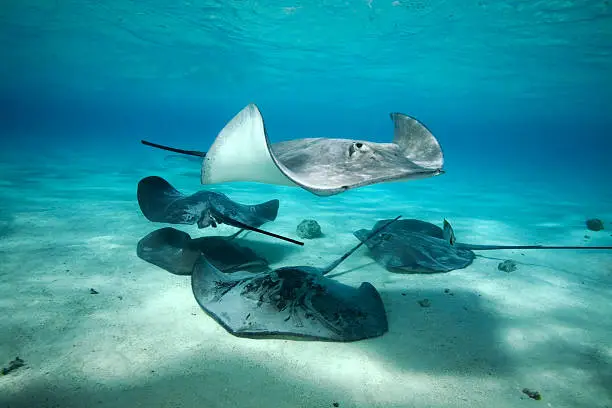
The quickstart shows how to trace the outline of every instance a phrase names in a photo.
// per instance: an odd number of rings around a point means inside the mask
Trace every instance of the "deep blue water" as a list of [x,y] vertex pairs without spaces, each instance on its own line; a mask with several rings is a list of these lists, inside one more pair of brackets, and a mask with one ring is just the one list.
[[502,172],[516,172],[527,167],[544,175],[581,173],[583,180],[591,180],[610,170],[612,106],[612,7],[608,1],[469,1],[458,5],[445,1],[332,1],[314,2],[200,1],[178,2],[83,1],[70,3],[8,0],[0,5],[0,129],[3,147],[35,143],[39,146],[123,145],[127,149],[143,138],[205,150],[224,123],[249,102],[258,103],[273,141],[312,136],[347,137],[382,141],[391,139],[390,111],[399,111],[420,118],[441,141],[449,166],[479,165]]

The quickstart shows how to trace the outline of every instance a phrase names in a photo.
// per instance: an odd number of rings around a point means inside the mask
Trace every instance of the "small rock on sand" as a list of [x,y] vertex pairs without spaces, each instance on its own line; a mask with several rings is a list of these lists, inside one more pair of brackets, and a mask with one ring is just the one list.
[[429,299],[421,299],[423,300],[419,300],[418,303],[420,306],[425,308],[430,307],[431,303]]
[[535,400],[541,400],[541,394],[537,391],[531,390],[527,388],[523,388],[522,392],[531,398]]
[[25,365],[25,363],[21,358],[17,357],[13,360],[9,362],[9,366],[7,367],[2,368],[1,373],[2,375],[6,375],[15,370]]
[[600,231],[604,229],[604,224],[602,220],[595,218],[593,219],[589,219],[586,221],[586,225],[589,230],[596,231]]
[[498,264],[498,270],[500,270],[508,273],[516,271],[517,267],[516,263],[514,261],[510,260],[506,260]]
[[305,219],[297,226],[296,233],[300,238],[309,239],[320,237],[322,234],[321,228],[317,221],[312,219]]

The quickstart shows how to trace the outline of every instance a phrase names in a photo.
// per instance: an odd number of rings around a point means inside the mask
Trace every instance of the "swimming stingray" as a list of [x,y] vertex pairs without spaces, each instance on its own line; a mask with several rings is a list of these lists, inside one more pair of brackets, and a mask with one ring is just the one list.
[[208,184],[238,181],[248,181],[290,186],[299,186],[312,193],[321,196],[330,196],[354,188],[384,182],[399,181],[431,177],[443,173],[443,154],[438,142],[428,129],[416,119],[401,113],[391,113],[390,116],[394,123],[394,138],[392,143],[380,143],[348,139],[312,138],[290,140],[271,144],[268,139],[263,119],[256,105],[250,103],[232,119],[220,132],[208,152],[177,149],[142,140],[143,144],[178,153],[202,157],[201,184]]
[[[382,335],[389,329],[385,309],[378,292],[370,283],[364,282],[357,288],[343,284],[325,276],[363,244],[361,242],[331,264],[323,268],[308,266],[289,266],[255,274],[235,272],[229,276],[213,265],[213,261],[205,254],[194,260],[191,253],[174,249],[178,246],[164,239],[173,237],[164,233],[151,240],[145,237],[147,252],[137,252],[141,258],[174,273],[178,264],[182,272],[188,271],[190,264],[192,269],[192,290],[198,305],[229,332],[237,336],[252,337],[286,336],[338,341],[353,341]],[[381,230],[399,218],[382,225]]]
[[[612,249],[612,247],[556,246],[526,245],[479,245],[456,242],[453,230],[449,222],[444,219],[444,229],[424,221],[413,219],[404,219],[396,222],[383,232],[376,234],[370,238],[372,231],[365,229],[355,231],[354,235],[368,246],[371,256],[380,264],[391,271],[413,273],[435,273],[446,272],[467,267],[472,263],[475,257],[473,250],[534,249]],[[373,230],[377,230],[381,225],[385,225],[390,220],[381,220],[374,225]]]
[[304,243],[262,230],[257,227],[265,223],[276,219],[280,202],[276,199],[255,205],[243,205],[230,200],[225,194],[203,190],[188,196],[182,194],[163,178],[156,176],[150,176],[142,179],[138,182],[137,196],[140,208],[144,216],[150,221],[175,224],[197,224],[198,228],[215,227],[222,222],[242,229],[247,229],[300,245]]
[[226,237],[210,236],[192,239],[189,234],[170,227],[166,227],[151,232],[139,241],[137,247],[137,256],[146,261],[177,275],[191,275],[195,263],[198,257],[203,254],[214,267],[224,273],[234,272],[238,270],[261,271],[268,269],[268,262],[250,249],[242,246]]

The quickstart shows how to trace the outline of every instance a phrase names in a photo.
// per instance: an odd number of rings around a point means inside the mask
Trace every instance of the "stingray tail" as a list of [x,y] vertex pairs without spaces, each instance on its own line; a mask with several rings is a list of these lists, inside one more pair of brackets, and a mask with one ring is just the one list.
[[229,236],[225,237],[225,239],[229,241],[234,239],[243,232],[246,230],[242,228],[239,231]]
[[323,270],[322,274],[325,275],[332,271],[334,269],[342,262],[346,259],[365,243],[370,239],[385,229],[400,218],[401,218],[401,215],[385,224],[379,228],[373,231],[362,241],[338,259],[330,264],[325,268]]
[[191,282],[192,286],[192,290],[197,302],[204,308],[206,302],[210,301],[211,299],[205,296],[214,296],[220,288],[228,290],[238,283],[237,281],[232,282],[233,281],[218,269],[203,255],[202,255],[197,258],[194,264]]
[[549,250],[612,250],[612,246],[556,246],[534,245],[483,245],[471,244],[457,243],[456,247],[461,249],[476,250],[513,250],[511,249],[520,250],[530,250],[534,249]]
[[444,223],[443,236],[445,240],[459,249],[474,250],[509,250],[516,249],[527,250],[536,249],[559,250],[608,250],[612,249],[612,246],[554,246],[532,245],[485,245],[460,243],[456,243],[455,235],[451,225],[445,218]]
[[145,140],[141,140],[141,143],[145,145],[163,150],[169,151],[181,154],[189,155],[193,156],[204,157],[206,156],[206,152],[197,151],[193,150],[189,150],[179,149],[171,147],[150,142],[149,142]]
[[230,222],[226,222],[240,228],[256,232],[265,235],[276,238],[298,245],[303,246],[304,244],[303,242],[267,231],[245,224],[239,221],[234,219],[230,219]]

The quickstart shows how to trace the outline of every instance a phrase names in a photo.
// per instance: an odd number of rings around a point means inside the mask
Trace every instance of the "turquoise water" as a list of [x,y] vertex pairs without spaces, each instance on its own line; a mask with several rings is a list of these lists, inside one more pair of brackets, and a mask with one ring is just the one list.
[[[609,187],[612,168],[612,4],[608,1],[346,1],[294,2],[221,1],[139,2],[122,0],[66,2],[5,1],[0,7],[0,367],[20,355],[27,365],[0,377],[0,407],[168,406],[305,407],[335,406],[346,407],[514,407],[548,403],[555,407],[612,407],[609,301],[612,295],[612,252],[493,251],[463,270],[434,275],[393,274],[375,263],[363,247],[338,268],[336,280],[354,286],[368,280],[379,290],[389,319],[389,331],[380,337],[350,344],[233,338],[196,305],[187,277],[175,277],[136,258],[136,242],[160,225],[145,220],[136,201],[136,185],[141,178],[158,174],[189,195],[203,188],[224,193],[240,203],[280,199],[279,217],[265,229],[294,238],[301,219],[316,218],[325,235],[298,247],[250,233],[242,242],[267,258],[273,267],[303,264],[320,266],[332,261],[357,242],[352,232],[400,214],[438,224],[449,218],[460,242],[495,244],[612,245],[612,191]],[[390,143],[394,132],[389,112],[400,112],[419,118],[438,139],[444,152],[446,173],[435,178],[363,187],[330,197],[317,197],[301,189],[244,182],[201,186],[198,164],[139,144],[141,139],[193,150],[207,150],[222,127],[251,101],[261,109],[271,142],[310,137],[338,137]],[[194,236],[228,235],[236,230],[224,224],[217,229],[180,228]],[[584,220],[596,217],[604,220],[604,231],[588,231]],[[496,269],[499,261],[517,261],[518,270],[509,274]],[[542,391],[543,402],[532,401],[520,391],[525,387]],[[431,308],[418,306],[423,297],[431,300]]]
[[[272,138],[278,140],[315,135],[353,134],[372,139],[388,140],[388,111],[399,111],[416,116],[432,128],[450,154],[472,158],[476,154],[504,155],[516,165],[524,158],[550,158],[549,165],[567,161],[589,166],[590,175],[601,169],[609,147],[605,138],[612,106],[610,99],[610,5],[605,1],[563,1],[507,2],[482,0],[458,5],[445,1],[373,1],[302,3],[238,1],[234,2],[105,2],[45,3],[32,1],[4,2],[1,10],[3,63],[0,69],[4,127],[36,133],[36,128],[55,129],[54,138],[75,138],[73,133],[86,132],[124,140],[135,134],[206,145],[231,116],[249,102],[257,102],[266,118]],[[35,111],[38,121],[28,120]]]

